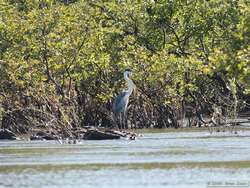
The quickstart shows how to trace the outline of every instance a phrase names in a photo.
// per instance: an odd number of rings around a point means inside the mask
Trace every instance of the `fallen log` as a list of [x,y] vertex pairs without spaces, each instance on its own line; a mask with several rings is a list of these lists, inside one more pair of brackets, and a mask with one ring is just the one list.
[[0,129],[0,139],[1,139],[15,140],[16,139],[16,135],[14,133],[9,130],[5,129]]
[[114,130],[110,129],[112,130],[107,130],[104,132],[109,133],[121,136],[122,137],[126,137],[127,135],[127,133],[117,130]]
[[101,140],[116,139],[120,139],[120,135],[108,132],[105,132],[97,130],[89,130],[85,133],[84,138],[86,140]]

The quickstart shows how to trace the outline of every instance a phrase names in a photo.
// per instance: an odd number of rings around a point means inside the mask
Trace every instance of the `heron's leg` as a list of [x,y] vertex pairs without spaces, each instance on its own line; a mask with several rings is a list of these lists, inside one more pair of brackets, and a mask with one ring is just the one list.
[[121,129],[124,129],[124,113],[122,111],[121,116]]
[[119,124],[118,128],[121,129],[122,129],[122,113],[119,113]]
[[113,119],[112,124],[112,128],[116,128],[117,126],[117,115],[118,114],[114,113],[112,115],[112,121]]
[[120,127],[119,128],[120,124],[120,114],[118,114],[120,113],[116,114],[115,118],[116,117],[115,119],[116,127],[118,130]]
[[123,115],[124,120],[123,121],[124,125],[124,129],[127,129],[128,127],[127,116],[127,112],[125,111],[124,110]]

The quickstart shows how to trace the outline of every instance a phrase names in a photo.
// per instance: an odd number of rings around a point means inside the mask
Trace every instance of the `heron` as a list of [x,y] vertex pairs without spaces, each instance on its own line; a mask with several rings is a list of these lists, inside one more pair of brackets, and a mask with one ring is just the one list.
[[127,128],[127,116],[126,118],[128,104],[129,102],[129,98],[135,88],[135,84],[133,82],[130,78],[132,76],[132,72],[130,69],[126,69],[124,72],[124,78],[127,83],[128,87],[127,90],[121,92],[115,99],[113,105],[113,109],[112,109],[114,116],[115,121],[119,120],[118,128],[125,129],[123,128]]

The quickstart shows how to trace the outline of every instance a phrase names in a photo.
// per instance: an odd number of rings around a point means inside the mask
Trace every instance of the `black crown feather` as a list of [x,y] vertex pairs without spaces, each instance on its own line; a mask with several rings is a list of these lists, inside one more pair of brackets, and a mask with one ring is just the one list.
[[126,69],[125,70],[125,71],[132,72],[132,70],[128,68]]

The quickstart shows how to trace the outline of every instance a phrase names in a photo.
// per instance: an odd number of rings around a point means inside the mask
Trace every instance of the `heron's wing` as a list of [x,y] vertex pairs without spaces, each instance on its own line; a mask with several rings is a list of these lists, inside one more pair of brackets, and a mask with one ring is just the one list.
[[129,96],[128,92],[121,92],[116,98],[113,105],[113,112],[115,113],[119,113],[125,110],[126,105],[127,107],[128,99],[128,94]]

